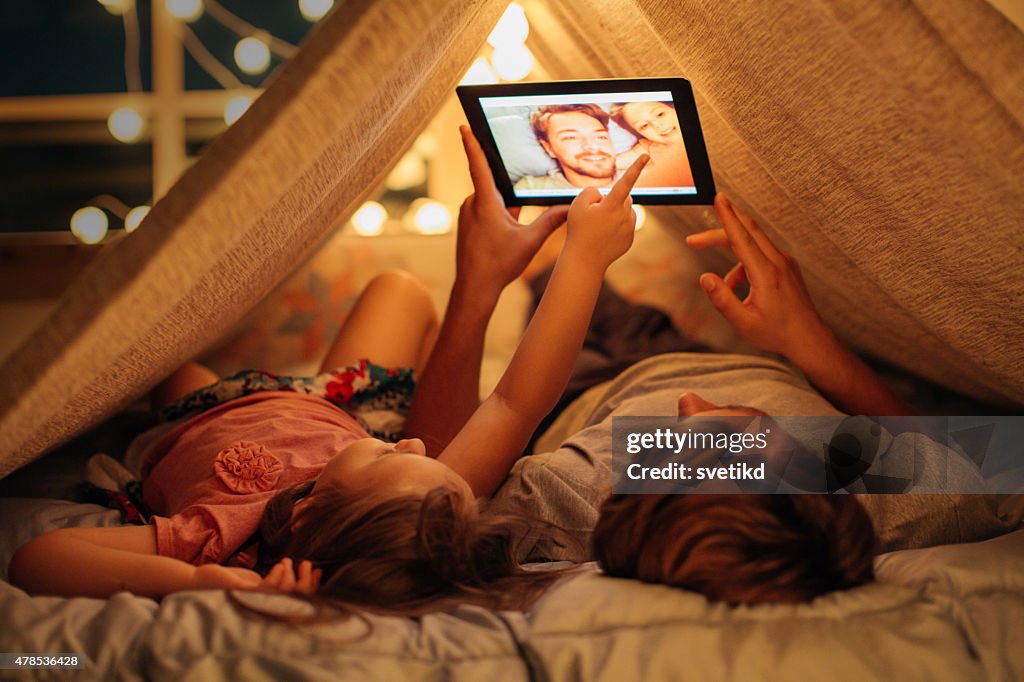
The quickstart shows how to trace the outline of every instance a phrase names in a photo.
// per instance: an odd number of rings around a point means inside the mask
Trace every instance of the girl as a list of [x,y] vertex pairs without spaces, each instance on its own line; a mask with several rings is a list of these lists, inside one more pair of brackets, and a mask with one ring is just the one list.
[[[370,437],[354,418],[323,398],[373,409],[380,396],[358,390],[375,377],[385,394],[404,374],[364,363],[308,382],[254,372],[239,381],[250,394],[215,406],[182,423],[149,435],[143,475],[144,499],[157,515],[152,526],[61,529],[34,539],[17,551],[9,570],[12,582],[35,594],[108,596],[122,589],[154,598],[182,589],[262,587],[320,595],[354,605],[395,613],[422,613],[456,600],[503,608],[534,593],[528,588],[543,581],[514,562],[514,540],[525,532],[523,519],[489,514],[485,504],[519,456],[535,426],[558,399],[580,347],[605,269],[631,246],[635,219],[628,194],[648,159],[642,156],[603,198],[593,187],[581,192],[568,211],[568,236],[543,299],[498,387],[461,425],[465,402],[452,406],[456,417],[425,429],[434,450],[429,457],[422,439],[411,438],[392,443]],[[392,277],[375,282],[361,298],[324,364],[332,368],[370,354],[386,362],[417,366],[430,351],[433,322],[416,304],[394,310],[394,299],[417,299],[407,280]],[[482,204],[493,206],[496,192],[482,153],[467,131],[463,132],[478,197],[462,207],[470,224]],[[265,577],[243,566],[222,566],[261,525],[260,564],[273,567]],[[424,414],[438,413],[438,396],[449,396],[428,366],[417,402],[426,405],[408,427],[414,436]],[[191,364],[162,386],[158,395],[171,399],[214,378]],[[549,214],[544,232],[555,228],[563,211]],[[296,569],[290,557],[302,559]]]
[[618,103],[611,106],[611,117],[622,128],[636,137],[637,141],[633,147],[617,156],[616,161],[617,168],[629,167],[641,155],[648,154],[651,160],[636,183],[638,187],[661,186],[693,186],[693,179],[675,107],[672,102],[642,102]]

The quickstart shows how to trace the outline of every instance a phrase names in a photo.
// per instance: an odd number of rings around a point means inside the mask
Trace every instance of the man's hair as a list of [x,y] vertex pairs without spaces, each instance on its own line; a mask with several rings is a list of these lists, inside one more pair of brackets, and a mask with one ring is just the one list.
[[538,140],[548,141],[548,132],[551,115],[562,113],[579,112],[597,119],[607,129],[610,117],[607,112],[595,104],[561,104],[559,105],[548,105],[539,107],[531,114],[530,121],[533,131]]
[[792,603],[810,601],[818,595],[863,584],[873,579],[873,559],[876,539],[871,522],[859,500],[849,495],[670,494],[666,495],[613,495],[604,502],[593,537],[595,557],[608,575],[669,585],[702,593],[710,600],[731,603]]

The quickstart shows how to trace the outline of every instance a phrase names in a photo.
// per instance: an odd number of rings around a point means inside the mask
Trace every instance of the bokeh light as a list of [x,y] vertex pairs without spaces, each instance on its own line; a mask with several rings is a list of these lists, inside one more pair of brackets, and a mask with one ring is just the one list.
[[492,58],[492,63],[497,74],[506,81],[518,81],[524,79],[532,70],[534,63],[533,55],[524,44],[516,45],[503,45],[495,49]]
[[415,230],[422,234],[431,235],[448,233],[451,229],[452,215],[448,208],[440,202],[425,198],[419,198],[410,205],[409,211],[412,215],[412,222]]
[[251,105],[253,101],[253,97],[246,95],[240,95],[229,100],[225,106],[223,118],[226,124],[231,125],[239,119],[247,110]]
[[99,3],[108,11],[112,14],[119,16],[124,14],[133,4],[134,0],[98,0]]
[[203,13],[204,7],[202,0],[166,0],[166,6],[169,13],[176,18],[182,21],[189,22],[193,22],[199,18]]
[[493,47],[521,45],[525,42],[529,32],[529,24],[523,7],[517,3],[513,2],[508,7],[488,37],[487,42]]
[[270,52],[269,47],[265,41],[255,37],[250,36],[241,39],[236,45],[234,52],[234,56],[236,63],[241,70],[247,74],[254,75],[264,72],[270,64]]
[[427,166],[423,159],[416,151],[412,150],[403,156],[390,172],[385,182],[387,189],[394,191],[400,191],[416,187],[426,182],[428,174]]
[[149,214],[151,207],[147,205],[141,205],[131,209],[126,215],[124,221],[124,225],[126,232],[133,232],[141,224],[145,217]]
[[90,206],[76,210],[70,221],[71,232],[81,241],[87,244],[96,244],[103,240],[108,230],[109,222],[105,212],[96,207]]
[[475,60],[460,82],[460,85],[479,85],[494,84],[498,82],[497,76],[486,59],[481,57]]
[[111,113],[107,120],[108,129],[114,138],[125,143],[130,143],[138,140],[142,133],[144,126],[144,122],[140,114],[132,107],[121,107]]
[[301,15],[308,21],[315,22],[324,17],[334,6],[334,0],[299,0],[299,7]]
[[375,236],[382,233],[384,225],[388,218],[387,210],[383,205],[375,201],[368,201],[361,206],[351,218],[351,222],[356,233],[363,236]]

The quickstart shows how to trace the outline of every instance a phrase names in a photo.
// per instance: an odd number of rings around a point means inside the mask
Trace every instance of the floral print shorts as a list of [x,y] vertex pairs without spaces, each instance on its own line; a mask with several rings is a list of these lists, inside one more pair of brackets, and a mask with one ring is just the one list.
[[364,359],[355,364],[311,377],[296,377],[276,374],[261,370],[245,370],[189,394],[159,410],[158,419],[167,422],[193,416],[212,407],[237,398],[263,391],[278,391],[295,392],[322,398],[342,409],[352,416],[374,437],[393,441],[400,437],[415,385],[413,370],[409,368],[385,368]]

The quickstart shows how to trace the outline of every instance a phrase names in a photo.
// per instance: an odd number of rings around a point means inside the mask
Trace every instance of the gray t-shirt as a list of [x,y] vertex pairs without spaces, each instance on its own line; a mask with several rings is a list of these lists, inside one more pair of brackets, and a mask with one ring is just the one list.
[[538,441],[537,454],[519,459],[493,500],[497,509],[525,514],[562,527],[580,544],[576,548],[557,543],[543,542],[523,551],[523,556],[578,560],[589,556],[588,540],[598,517],[599,507],[610,492],[612,459],[612,416],[676,416],[679,395],[692,391],[718,405],[748,405],[776,415],[836,415],[841,414],[784,363],[757,356],[696,353],[679,353],[656,356],[635,364],[613,380],[593,388],[576,400]]
[[562,189],[579,190],[580,188],[569,182],[560,168],[550,171],[547,175],[541,176],[524,176],[514,184],[514,190],[527,190],[540,189],[544,190],[555,189]]
[[[612,443],[612,416],[672,416],[678,414],[678,397],[691,391],[718,405],[746,405],[777,416],[838,416],[842,414],[803,380],[789,365],[762,356],[680,353],[656,356],[636,364],[611,381],[593,388],[573,402],[537,443],[536,454],[519,459],[493,500],[497,509],[524,514],[551,523],[567,531],[575,543],[545,540],[525,542],[519,554],[523,559],[584,560],[590,557],[589,541],[601,504],[611,491]],[[980,539],[1008,531],[1020,523],[1024,508],[1019,495],[1008,512],[1009,496],[979,495],[918,495],[860,495],[874,523],[882,551]]]

